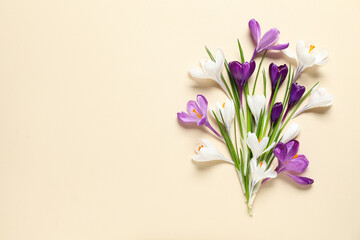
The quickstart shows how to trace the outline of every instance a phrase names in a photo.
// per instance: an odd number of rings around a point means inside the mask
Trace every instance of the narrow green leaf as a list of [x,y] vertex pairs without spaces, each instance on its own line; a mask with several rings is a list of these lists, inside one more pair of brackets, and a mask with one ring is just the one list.
[[257,82],[258,77],[262,63],[267,52],[267,51],[266,49],[262,57],[262,58],[258,67],[258,69],[255,80],[253,88],[252,95],[254,95]]
[[245,62],[244,57],[243,51],[239,40],[238,38],[237,41],[239,49],[241,61],[241,63],[244,63]]

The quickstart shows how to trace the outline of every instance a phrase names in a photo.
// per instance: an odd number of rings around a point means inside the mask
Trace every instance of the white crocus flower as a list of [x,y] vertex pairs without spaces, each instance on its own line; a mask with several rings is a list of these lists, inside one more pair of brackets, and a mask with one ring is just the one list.
[[225,59],[224,56],[223,51],[220,49],[216,51],[215,62],[210,59],[201,59],[200,61],[201,65],[201,69],[197,67],[191,67],[189,70],[190,75],[195,78],[206,79],[211,79],[217,82],[223,89],[229,97],[231,97],[230,96],[227,89],[224,84],[221,78],[221,74],[224,64]]
[[258,165],[256,158],[252,158],[250,161],[251,178],[250,183],[250,192],[249,194],[250,198],[248,204],[248,206],[250,214],[252,214],[252,205],[257,192],[260,187],[261,183],[264,179],[277,177],[277,171],[276,173],[275,169],[277,166],[277,161],[273,161],[269,169],[267,164],[265,161],[261,161]]
[[290,124],[286,130],[281,140],[281,142],[286,143],[293,139],[298,135],[300,131],[300,126],[296,123],[294,122]]
[[320,107],[327,107],[332,105],[334,97],[333,95],[329,94],[325,88],[319,88],[319,90],[317,85],[312,91],[311,94],[311,96],[307,105],[302,109],[296,113],[293,117],[294,118],[303,112],[310,109]]
[[247,138],[247,144],[251,151],[253,155],[253,158],[257,159],[259,157],[266,152],[273,148],[275,144],[275,142],[273,142],[267,149],[266,146],[268,145],[269,139],[267,136],[261,139],[258,139],[255,133],[253,133],[249,132]]
[[257,95],[249,96],[248,94],[247,99],[247,103],[255,119],[255,120],[257,124],[261,113],[261,111],[265,109],[266,101],[266,99],[264,95]]
[[218,160],[227,162],[233,164],[234,164],[233,161],[230,160],[225,157],[218,151],[214,145],[207,140],[203,139],[200,139],[201,144],[198,144],[195,150],[197,154],[192,157],[193,160],[199,162],[205,162],[214,161]]
[[216,107],[217,111],[216,112],[214,111],[217,115],[217,116],[220,121],[222,120],[221,116],[221,114],[224,119],[224,123],[226,128],[227,129],[229,134],[230,134],[231,125],[235,115],[235,108],[233,100],[231,100],[227,99],[226,101],[222,103],[216,102]]
[[294,80],[295,81],[301,72],[307,68],[312,66],[315,65],[322,65],[326,63],[328,59],[327,60],[328,55],[328,51],[326,48],[318,47],[309,43],[305,43],[304,41],[300,40],[297,42],[296,49],[296,56],[288,49],[284,49],[283,52],[288,56],[297,60],[298,64],[298,66],[297,71],[295,75]]

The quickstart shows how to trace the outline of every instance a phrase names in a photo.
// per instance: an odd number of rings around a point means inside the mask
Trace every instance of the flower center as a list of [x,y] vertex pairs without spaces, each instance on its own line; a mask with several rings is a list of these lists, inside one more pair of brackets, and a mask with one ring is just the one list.
[[223,108],[225,108],[225,101],[222,105]]
[[193,108],[193,112],[196,113],[197,116],[200,120],[202,116],[203,115],[201,115],[194,109]]
[[314,45],[310,45],[309,52],[307,53],[311,53],[311,51],[316,47]]
[[262,138],[260,136],[259,139],[259,144],[261,142]]
[[[296,153],[295,156],[291,159],[296,159],[298,156]],[[285,162],[284,166],[290,161],[289,159],[287,162]]]
[[204,146],[202,145],[200,145],[198,149],[199,152]]

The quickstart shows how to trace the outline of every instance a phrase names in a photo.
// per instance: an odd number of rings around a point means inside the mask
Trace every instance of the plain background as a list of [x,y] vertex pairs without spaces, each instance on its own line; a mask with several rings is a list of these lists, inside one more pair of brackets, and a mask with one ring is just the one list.
[[[359,172],[359,95],[358,58],[360,54],[360,4],[358,0],[334,1],[325,0],[283,1],[160,1],[118,1],[114,0],[92,1],[2,0],[0,6],[0,240],[38,240],[153,239],[351,239],[360,239]],[[281,32],[280,41],[289,41],[293,50],[298,39],[312,42],[316,46],[325,46],[331,51],[327,65],[307,70],[298,81],[308,87],[317,81],[336,97],[332,108],[307,113],[296,119],[302,128],[299,138],[301,144],[300,151],[308,157],[310,165],[304,175],[316,179],[311,188],[299,187],[286,177],[280,177],[268,183],[261,188],[254,205],[254,217],[249,217],[239,183],[233,167],[226,164],[197,165],[190,161],[199,138],[203,137],[210,140],[227,155],[227,151],[207,130],[181,126],[176,119],[176,112],[183,110],[187,101],[200,93],[207,95],[210,106],[225,99],[223,92],[208,80],[193,80],[187,73],[188,66],[196,66],[200,58],[206,56],[205,44],[213,51],[221,46],[228,60],[239,60],[236,39],[240,39],[248,60],[254,48],[248,29],[248,22],[252,17],[258,20],[264,31],[276,26]],[[293,63],[281,53],[271,53],[264,63],[265,68],[272,61],[278,64]]]

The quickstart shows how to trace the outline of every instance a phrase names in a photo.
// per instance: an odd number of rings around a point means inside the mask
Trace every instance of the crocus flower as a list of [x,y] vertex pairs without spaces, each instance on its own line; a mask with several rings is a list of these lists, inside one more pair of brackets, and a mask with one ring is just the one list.
[[293,140],[285,144],[280,142],[274,147],[273,154],[277,157],[279,166],[274,170],[278,173],[283,172],[299,184],[304,185],[313,184],[314,180],[310,178],[298,176],[297,174],[303,173],[310,163],[304,155],[297,155],[299,147],[299,141]]
[[289,100],[288,107],[290,108],[294,106],[301,98],[305,91],[305,87],[300,85],[296,83],[293,83],[291,88]]
[[254,159],[255,158],[256,159],[274,147],[275,143],[273,142],[267,149],[266,146],[268,145],[269,139],[267,136],[261,139],[258,139],[255,133],[248,132],[247,140],[247,144],[251,151]]
[[264,95],[257,95],[249,96],[248,94],[247,99],[247,103],[254,117],[256,123],[258,123],[259,118],[262,111],[264,111],[266,103],[266,100]]
[[190,68],[189,71],[190,75],[195,78],[206,79],[211,79],[217,82],[222,88],[229,97],[230,97],[229,93],[223,82],[221,78],[221,74],[225,59],[222,50],[221,51],[220,49],[216,51],[215,62],[210,59],[201,59],[200,61],[202,68],[202,69],[195,67]]
[[[286,77],[288,72],[288,68],[286,64],[278,66],[272,62],[269,66],[269,73],[271,82],[272,92],[274,92],[279,81],[280,81],[279,85],[279,89],[280,87],[284,81]],[[280,78],[281,75],[281,80]]]
[[286,49],[289,45],[289,43],[275,45],[276,41],[278,40],[279,36],[280,33],[278,29],[274,28],[273,28],[269,30],[262,36],[261,35],[261,29],[259,24],[255,19],[251,19],[249,22],[249,28],[256,45],[251,61],[254,59],[257,54],[265,50],[281,50]]
[[274,160],[271,165],[271,166],[268,167],[267,163],[265,161],[261,161],[258,165],[256,158],[252,158],[250,161],[250,165],[251,175],[250,182],[249,197],[248,206],[250,215],[252,215],[252,205],[254,201],[257,192],[263,180],[268,180],[268,179],[277,177],[277,172],[273,170],[275,169],[277,165],[276,164]]
[[273,124],[277,123],[278,119],[279,119],[281,114],[283,110],[283,104],[280,102],[278,102],[274,104],[271,112],[271,123]]
[[294,118],[303,112],[310,109],[320,107],[327,107],[332,105],[334,97],[332,96],[334,95],[329,94],[325,88],[319,88],[319,90],[317,85],[316,87],[314,87],[311,93],[311,97],[310,97],[309,101],[305,107],[296,113],[293,117]]
[[195,150],[197,154],[193,156],[192,157],[193,160],[199,162],[219,161],[223,161],[227,162],[231,164],[234,164],[233,161],[232,161],[225,157],[220,153],[212,143],[207,140],[203,139],[200,139],[200,144],[197,145]]
[[208,103],[206,98],[202,95],[197,95],[197,102],[193,100],[190,100],[187,104],[187,109],[188,113],[184,112],[178,113],[177,114],[179,120],[185,123],[195,123],[199,126],[204,125],[214,132],[220,139],[223,139],[217,132],[210,124],[208,120],[207,115]]
[[281,140],[281,142],[286,143],[293,139],[298,135],[300,131],[300,127],[297,123],[293,122],[287,128]]
[[249,62],[241,63],[237,61],[234,61],[229,63],[229,69],[231,74],[238,86],[240,98],[240,102],[241,101],[242,91],[247,81],[253,73],[256,65],[254,61]]
[[296,105],[301,98],[305,91],[305,87],[300,85],[295,82],[292,85],[290,92],[289,100],[288,104],[287,109],[283,117],[283,121],[285,119],[290,109],[295,105]]
[[224,120],[224,124],[229,134],[230,134],[230,131],[233,119],[235,115],[235,108],[233,100],[229,100],[229,99],[227,100],[221,104],[218,102],[216,102],[216,110],[218,111],[215,111],[220,121],[222,120],[221,116],[221,114]]
[[325,48],[319,47],[315,47],[315,45],[312,45],[301,40],[300,39],[297,43],[296,48],[296,55],[291,52],[291,51],[287,49],[282,51],[286,54],[286,55],[297,60],[298,64],[297,71],[294,77],[294,81],[297,79],[301,72],[305,70],[305,69],[314,65],[322,65],[326,63],[328,59],[327,60],[328,54],[328,50]]
[[286,64],[278,66],[276,64],[272,63],[269,66],[269,72],[271,83],[272,92],[270,98],[269,103],[269,107],[272,101],[275,90],[278,83],[280,81],[279,85],[279,89],[280,87],[284,81],[286,77],[288,72],[288,68]]

